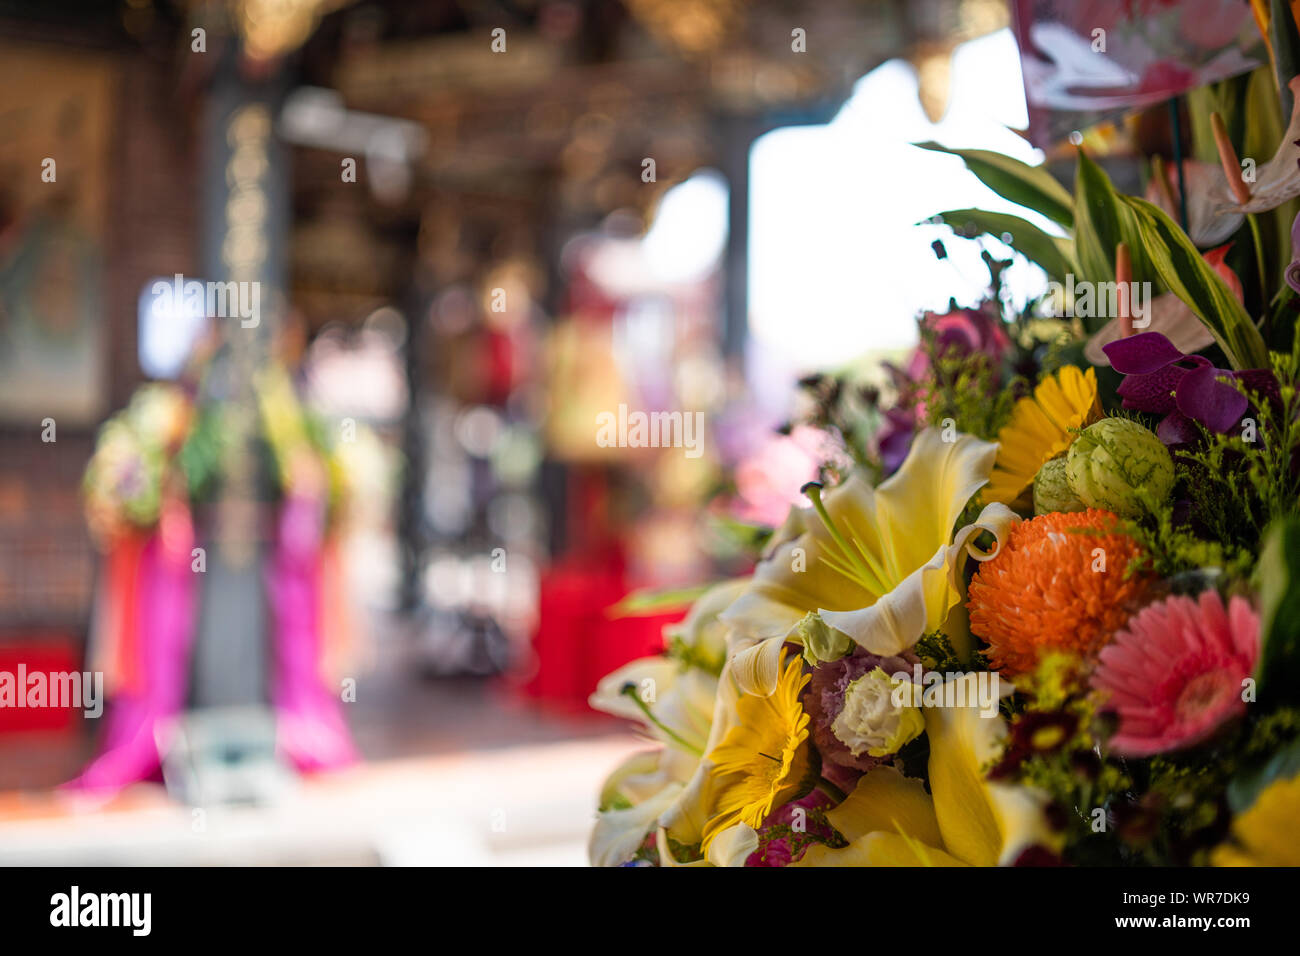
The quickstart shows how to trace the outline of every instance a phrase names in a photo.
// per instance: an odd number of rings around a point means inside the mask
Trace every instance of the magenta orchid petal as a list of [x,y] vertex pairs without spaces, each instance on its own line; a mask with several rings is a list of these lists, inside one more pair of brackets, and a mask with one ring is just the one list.
[[1152,373],[1183,358],[1183,353],[1160,332],[1146,332],[1119,339],[1104,346],[1103,350],[1116,371],[1127,375]]
[[1293,222],[1291,233],[1292,252],[1293,258],[1286,268],[1284,274],[1285,280],[1294,292],[1300,293],[1300,213]]
[[1281,398],[1278,380],[1272,371],[1267,369],[1249,369],[1233,373],[1234,377],[1244,385],[1253,398],[1257,396],[1271,403],[1280,402]]
[[1177,406],[1179,411],[1191,418],[1201,422],[1216,432],[1225,433],[1236,427],[1240,422],[1248,406],[1247,398],[1234,387],[1218,380],[1220,376],[1231,374],[1208,365],[1186,372],[1177,386]]
[[1123,399],[1124,408],[1158,415],[1167,414],[1176,408],[1174,393],[1187,370],[1177,365],[1171,364],[1152,372],[1144,374],[1131,374],[1125,377],[1116,392]]
[[1193,420],[1175,409],[1158,423],[1156,430],[1156,435],[1164,445],[1172,446],[1190,443],[1199,437],[1200,432]]

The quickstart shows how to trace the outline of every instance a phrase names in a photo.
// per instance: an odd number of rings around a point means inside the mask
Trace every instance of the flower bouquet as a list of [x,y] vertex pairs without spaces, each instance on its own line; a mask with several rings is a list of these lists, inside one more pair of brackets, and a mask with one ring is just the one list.
[[[1285,125],[1282,104],[1300,101],[1300,80],[1278,85],[1267,69],[1192,94],[1193,152],[1174,170],[1158,155],[1141,161],[1149,183],[1144,198],[1119,192],[1100,164],[1080,149],[1073,195],[1045,170],[982,151],[951,151],[993,190],[1033,211],[1024,217],[969,209],[938,214],[964,242],[993,236],[1048,273],[1048,293],[1018,307],[1004,288],[1005,259],[984,248],[991,286],[982,304],[920,318],[921,343],[909,362],[887,369],[888,388],[827,374],[803,380],[807,411],[794,425],[821,429],[838,447],[782,526],[767,533],[752,575],[703,588],[659,656],[633,662],[603,679],[592,706],[636,721],[659,746],[625,761],[604,784],[589,853],[595,865],[1300,865],[1300,586],[1300,430],[1299,243],[1300,111]],[[1239,162],[1243,145],[1269,162]]]

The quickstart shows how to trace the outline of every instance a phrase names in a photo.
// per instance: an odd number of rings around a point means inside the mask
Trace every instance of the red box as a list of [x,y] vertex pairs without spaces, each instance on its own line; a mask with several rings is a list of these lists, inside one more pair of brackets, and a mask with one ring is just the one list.
[[[11,675],[17,681],[20,665],[24,666],[27,674],[82,671],[82,666],[73,639],[65,635],[45,636],[25,635],[16,641],[12,638],[0,638],[0,672]],[[0,705],[0,734],[39,732],[68,733],[74,726],[74,722],[83,711],[83,707],[21,707]]]

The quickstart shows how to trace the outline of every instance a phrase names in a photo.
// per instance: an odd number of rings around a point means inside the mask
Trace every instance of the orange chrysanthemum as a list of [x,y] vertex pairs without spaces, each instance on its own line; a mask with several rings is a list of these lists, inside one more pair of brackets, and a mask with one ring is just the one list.
[[1109,511],[1090,509],[1075,513],[1051,513],[1021,522],[1013,529],[997,557],[983,563],[969,585],[970,630],[988,642],[990,665],[1010,677],[1032,671],[1046,651],[1061,651],[1093,658],[1141,605],[1150,585],[1150,578],[1125,573],[1130,561],[1143,551],[1132,538],[1116,530],[1117,517]]

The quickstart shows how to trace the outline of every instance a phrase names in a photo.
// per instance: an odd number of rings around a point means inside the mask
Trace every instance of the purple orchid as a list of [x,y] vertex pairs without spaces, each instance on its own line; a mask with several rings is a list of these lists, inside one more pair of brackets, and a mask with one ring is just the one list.
[[1198,434],[1192,422],[1198,422],[1214,432],[1225,433],[1238,427],[1249,406],[1246,396],[1232,385],[1222,382],[1221,378],[1236,379],[1247,388],[1268,396],[1277,396],[1278,388],[1273,372],[1263,369],[1234,371],[1217,368],[1205,356],[1185,354],[1159,332],[1145,332],[1111,342],[1102,348],[1114,369],[1126,376],[1118,389],[1125,408],[1164,416],[1157,428],[1157,436],[1168,446],[1194,441]]
[[892,475],[901,465],[909,451],[917,426],[915,412],[909,409],[893,408],[884,412],[885,422],[877,438],[877,443],[885,477]]
[[1284,277],[1287,283],[1294,292],[1300,294],[1300,214],[1297,214],[1292,226],[1291,233],[1292,252],[1293,258],[1284,271]]

